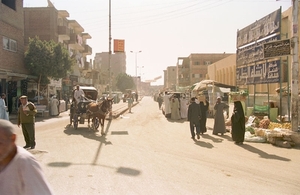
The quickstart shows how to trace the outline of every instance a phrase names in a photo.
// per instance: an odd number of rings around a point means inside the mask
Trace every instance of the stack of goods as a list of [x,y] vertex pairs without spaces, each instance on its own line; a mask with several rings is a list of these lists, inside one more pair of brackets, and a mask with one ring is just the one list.
[[254,142],[267,142],[280,147],[290,148],[296,145],[296,143],[299,144],[299,135],[291,130],[291,124],[289,123],[280,123],[272,122],[266,117],[264,117],[261,121],[258,117],[252,116],[250,116],[248,121],[246,124],[246,126],[245,141]]
[[237,101],[244,101],[246,100],[246,96],[248,96],[248,93],[245,91],[241,91],[237,92],[230,92],[229,95],[231,99],[232,102]]

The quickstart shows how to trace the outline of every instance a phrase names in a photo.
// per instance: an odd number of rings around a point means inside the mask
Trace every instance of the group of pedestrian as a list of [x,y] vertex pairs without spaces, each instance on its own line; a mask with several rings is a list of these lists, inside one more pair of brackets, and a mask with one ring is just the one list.
[[[194,141],[196,135],[198,140],[200,138],[200,134],[204,134],[207,130],[206,126],[207,116],[207,112],[209,108],[209,103],[207,100],[203,101],[199,101],[196,103],[197,98],[192,97],[190,103],[188,107],[188,115],[187,115],[190,126],[191,137]],[[238,145],[242,145],[244,141],[245,129],[245,117],[242,105],[240,101],[234,101],[234,107],[231,119],[232,128],[231,132],[232,136],[232,140]],[[213,130],[212,134],[215,135],[222,134],[226,133],[224,111],[230,107],[225,103],[223,103],[221,97],[218,97],[216,102],[214,106],[215,113]],[[196,128],[196,133],[194,132]]]
[[186,119],[187,117],[187,108],[189,103],[186,98],[186,95],[184,94],[174,93],[172,94],[166,91],[163,97],[161,92],[157,98],[159,108],[160,110],[163,102],[164,104],[164,110],[166,118],[170,118],[171,120],[175,120]]
[[[195,140],[195,134],[197,137],[197,139],[200,139],[200,134],[204,134],[207,130],[206,127],[207,113],[209,104],[207,100],[196,103],[196,98],[194,97],[192,97],[190,101],[190,103],[188,107],[187,120],[189,121],[190,125],[191,138],[194,140]],[[196,130],[196,135],[195,132],[195,128]]]

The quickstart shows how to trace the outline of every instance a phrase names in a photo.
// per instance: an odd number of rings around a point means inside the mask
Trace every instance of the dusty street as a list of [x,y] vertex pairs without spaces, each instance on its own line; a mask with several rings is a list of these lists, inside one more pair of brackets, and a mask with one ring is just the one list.
[[[100,132],[89,131],[86,123],[76,130],[66,127],[69,121],[68,116],[62,116],[36,123],[36,135],[37,145],[35,149],[31,151],[41,163],[45,172],[46,176],[57,195],[102,194],[160,194],[171,195],[204,194],[208,195],[221,194],[263,194],[282,195],[299,194],[300,190],[299,182],[300,178],[299,172],[300,168],[300,152],[298,148],[288,149],[275,147],[269,144],[255,143],[245,143],[241,147],[232,143],[230,133],[223,136],[215,136],[210,129],[199,141],[194,141],[190,138],[189,125],[186,120],[172,121],[167,120],[158,109],[157,103],[151,97],[144,97],[141,102],[132,108],[133,114],[127,113],[111,121],[105,121],[105,129],[107,136],[101,137]],[[23,137],[19,128],[17,144],[23,146],[24,142]],[[214,119],[208,119],[208,127],[212,127]]]

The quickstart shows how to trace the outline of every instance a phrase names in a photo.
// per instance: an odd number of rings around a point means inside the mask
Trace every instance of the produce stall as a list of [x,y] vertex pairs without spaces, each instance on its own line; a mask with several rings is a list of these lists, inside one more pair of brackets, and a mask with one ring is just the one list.
[[[250,118],[246,117],[246,121],[245,125],[246,129],[245,136],[245,142],[268,143],[279,147],[290,148],[296,146],[300,146],[300,137],[299,133],[291,131],[291,123],[287,122],[285,123],[275,122],[271,122],[269,118],[266,116],[262,119],[257,118],[259,117],[253,116],[248,117]],[[229,119],[226,122],[227,130],[228,128],[230,132],[231,127],[231,123]]]

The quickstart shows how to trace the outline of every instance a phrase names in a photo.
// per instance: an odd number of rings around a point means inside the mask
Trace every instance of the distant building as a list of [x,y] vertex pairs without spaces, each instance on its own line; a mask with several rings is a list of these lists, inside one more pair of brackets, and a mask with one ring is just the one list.
[[185,58],[178,58],[177,67],[179,67],[178,70],[178,86],[183,87],[189,86],[206,79],[208,65],[209,65],[227,57],[231,55],[233,55],[229,53],[198,53],[194,54],[189,54],[191,55]]
[[165,72],[165,77],[164,77],[166,82],[165,83],[165,88],[173,91],[176,91],[176,84],[177,80],[176,82],[177,76],[177,67],[175,66],[169,66]]
[[103,52],[101,53],[96,53],[94,59],[94,64],[101,73],[99,77],[99,83],[102,87],[102,91],[109,91],[110,71],[110,67],[111,69],[111,78],[113,87],[112,90],[116,90],[115,83],[117,76],[121,73],[126,73],[126,56],[125,52],[119,52],[111,54],[111,60],[109,65],[109,52]]

